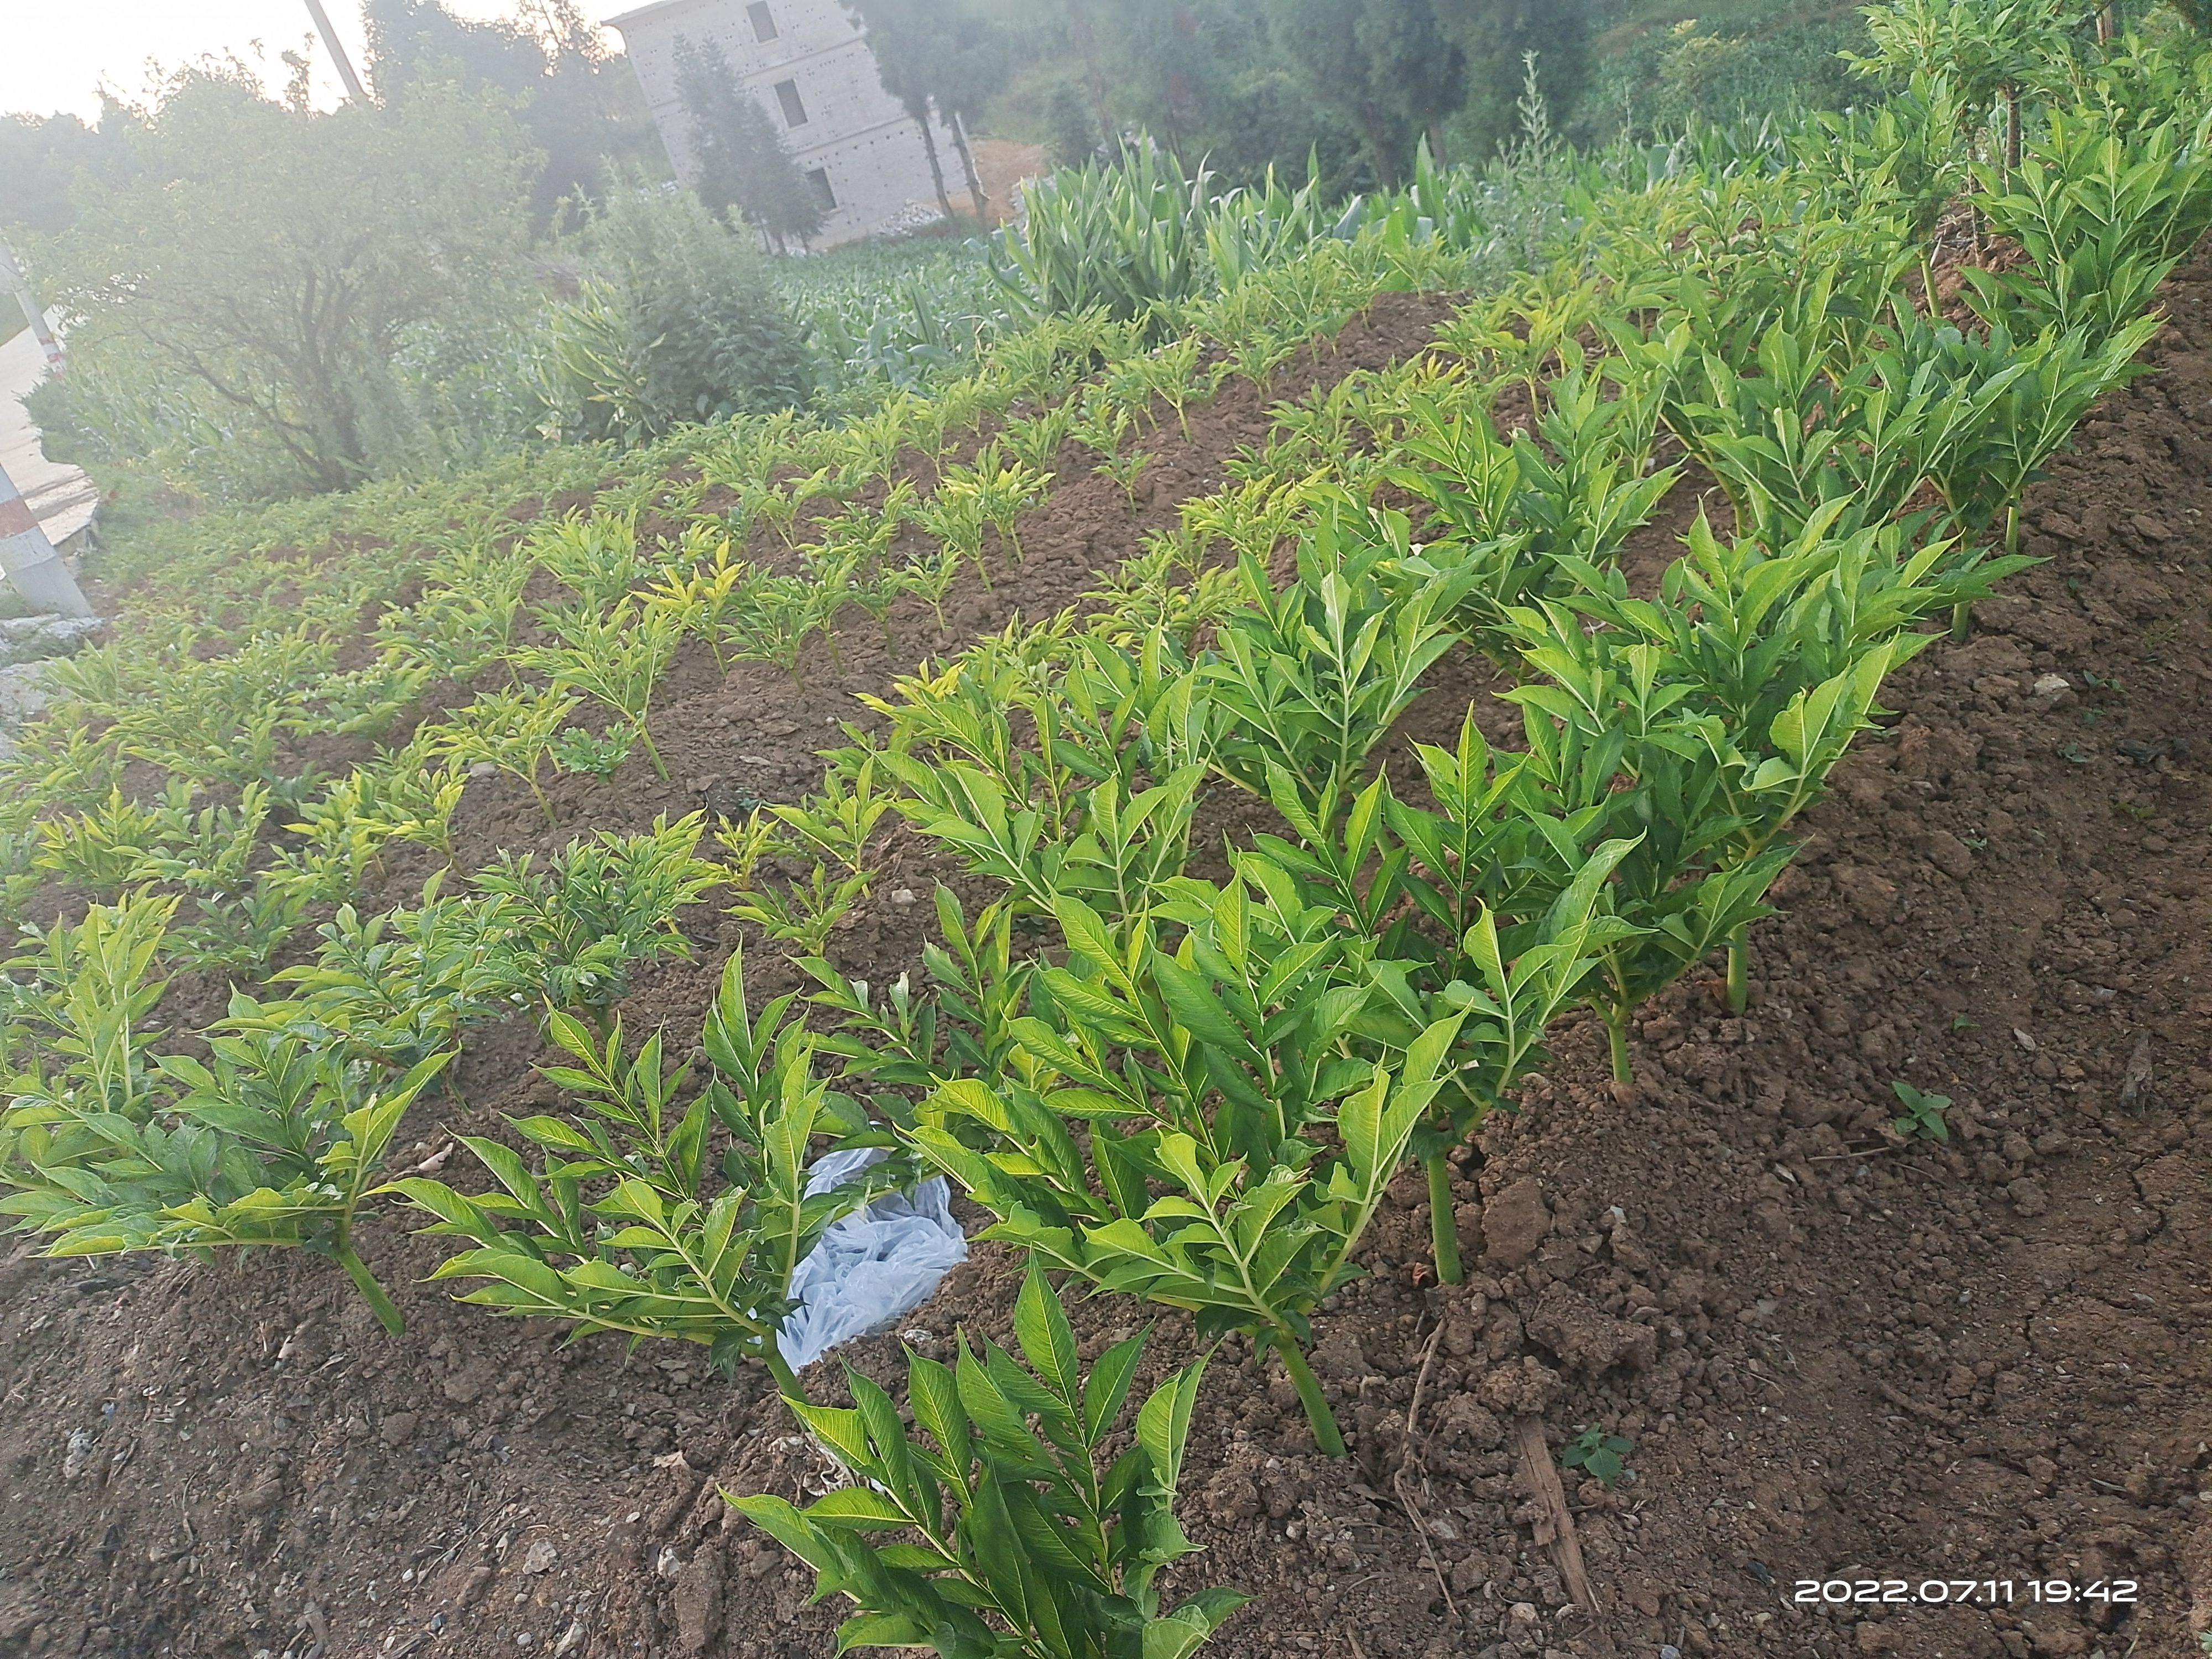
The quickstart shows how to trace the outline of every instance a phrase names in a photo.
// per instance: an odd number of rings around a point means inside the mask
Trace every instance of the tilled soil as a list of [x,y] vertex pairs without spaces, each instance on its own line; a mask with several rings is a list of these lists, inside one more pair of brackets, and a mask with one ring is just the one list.
[[[1232,1583],[1258,1595],[1212,1649],[1228,1656],[1657,1655],[2182,1656],[2212,1618],[2210,1399],[2199,1242],[2212,1221],[2212,966],[2205,951],[2212,576],[2212,262],[2176,277],[2154,375],[2111,401],[2030,498],[2027,548],[2047,561],[1979,610],[1972,641],[1935,646],[1891,684],[1889,728],[1844,767],[1756,944],[1752,1011],[1726,1018],[1709,983],[1686,983],[1646,1012],[1633,1088],[1611,1085],[1595,1024],[1565,1028],[1547,1075],[1469,1151],[1455,1197],[1471,1282],[1448,1292],[1425,1283],[1426,1192],[1413,1180],[1377,1224],[1359,1280],[1318,1318],[1316,1361],[1354,1447],[1346,1464],[1316,1456],[1287,1381],[1230,1346],[1213,1359],[1192,1437],[1184,1510],[1200,1554],[1170,1585]],[[0,1655],[828,1656],[838,1609],[805,1607],[810,1577],[726,1510],[717,1491],[818,1492],[825,1472],[757,1376],[722,1383],[690,1351],[562,1344],[553,1328],[498,1322],[408,1285],[409,1336],[390,1340],[324,1263],[60,1267],[19,1256],[1,1267]],[[633,825],[762,754],[763,794],[791,795],[842,695],[933,647],[906,633],[802,694],[761,677],[700,688],[654,724],[678,779],[562,802],[568,823]],[[1064,605],[1147,523],[1104,483],[1096,503],[1060,492],[1043,511],[1066,541],[1006,576],[964,629]],[[1631,1480],[1566,1486],[1598,1608],[1573,1607],[1514,1446],[1532,1416],[1557,1449],[1587,1425],[1632,1439]],[[915,1345],[942,1353],[955,1328],[1005,1336],[1018,1267],[988,1244],[908,1322]],[[461,1090],[484,1118],[537,1097],[535,1032],[516,1027],[472,1042]],[[870,976],[909,966],[920,925],[891,873],[835,953]],[[706,926],[701,961],[668,969],[627,1011],[635,1022],[696,1018],[724,946]],[[1412,348],[1435,319],[1407,302],[1346,331],[1329,373]],[[1193,490],[1258,430],[1255,400],[1194,415]],[[1949,1142],[1899,1144],[1893,1080],[1951,1097]],[[1487,680],[1451,659],[1408,726],[1448,732]],[[366,1247],[390,1283],[421,1278],[437,1256],[387,1223]],[[1146,1311],[1121,1300],[1076,1310],[1087,1352],[1133,1328]],[[492,797],[471,830],[479,849],[536,836],[517,804]],[[1148,1373],[1192,1357],[1187,1323],[1156,1321]],[[888,1382],[900,1375],[895,1342],[876,1339],[842,1356]],[[921,849],[893,854],[925,895]],[[2106,1593],[2055,1607],[2056,1583]]]

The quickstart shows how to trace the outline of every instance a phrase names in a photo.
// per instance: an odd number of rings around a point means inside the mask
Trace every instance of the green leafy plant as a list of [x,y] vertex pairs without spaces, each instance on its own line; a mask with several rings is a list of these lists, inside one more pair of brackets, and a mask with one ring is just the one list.
[[604,832],[568,844],[540,871],[532,855],[503,853],[473,878],[477,890],[496,902],[486,911],[488,960],[501,967],[509,982],[560,1008],[580,1011],[604,1031],[612,1006],[629,994],[632,966],[665,955],[690,955],[690,945],[676,927],[677,915],[723,879],[720,868],[696,855],[705,823],[699,814],[672,823],[664,817],[647,834],[622,837]]
[[1601,1425],[1584,1427],[1560,1452],[1559,1462],[1567,1468],[1579,1470],[1609,1490],[1631,1474],[1625,1460],[1635,1447],[1632,1439],[1607,1432]]
[[[848,1368],[852,1408],[835,1410],[791,1399],[793,1413],[853,1480],[800,1510],[778,1497],[733,1498],[736,1509],[814,1568],[817,1598],[842,1594],[860,1609],[839,1629],[839,1651],[864,1647],[928,1647],[945,1659],[1188,1659],[1247,1598],[1231,1589],[1203,1589],[1164,1612],[1157,1579],[1162,1569],[1194,1552],[1174,1515],[1183,1452],[1204,1361],[1171,1373],[1137,1410],[1133,1445],[1108,1462],[1146,1340],[1140,1334],[1112,1346],[1085,1373],[1071,1326],[1042,1273],[1033,1266],[1017,1300],[1014,1327],[1023,1360],[987,1340],[979,1353],[960,1332],[951,1367],[908,1351],[908,1398],[914,1429],[879,1385]],[[902,1534],[902,1539],[878,1544],[870,1534]]]
[[663,607],[640,606],[626,593],[610,611],[566,610],[547,614],[546,622],[562,641],[559,645],[522,647],[512,654],[517,666],[544,673],[555,687],[593,698],[623,718],[641,742],[658,776],[667,778],[666,769],[653,743],[647,721],[655,684],[673,659],[680,641],[681,622]]
[[2023,160],[2008,172],[1976,167],[1979,204],[1995,229],[2014,238],[2029,255],[2027,268],[2017,271],[1967,271],[1982,313],[2014,323],[2021,334],[2045,327],[2082,331],[2097,344],[2125,330],[2145,310],[2160,283],[2212,223],[2212,161],[2189,123],[2172,118],[2132,131],[2116,127],[2101,112],[2051,110],[2045,131]]
[[1419,694],[1421,678],[1452,645],[1447,618],[1468,582],[1456,576],[1429,572],[1414,580],[1388,580],[1411,556],[1410,529],[1403,514],[1378,513],[1364,524],[1347,501],[1337,501],[1301,542],[1297,578],[1278,593],[1263,565],[1249,552],[1239,556],[1245,609],[1226,618],[1216,635],[1218,659],[1202,675],[1222,722],[1210,757],[1214,767],[1248,791],[1267,794],[1271,769],[1285,773],[1309,806],[1329,792],[1355,786],[1370,751]]
[[[1012,1023],[1012,1057],[995,1073],[948,1081],[921,1104],[912,1138],[924,1158],[951,1174],[1000,1219],[990,1231],[1102,1285],[1193,1310],[1204,1335],[1240,1330],[1280,1354],[1324,1450],[1340,1454],[1343,1437],[1302,1352],[1313,1307],[1356,1273],[1351,1258],[1431,1105],[1463,1069],[1496,1066],[1514,1036],[1543,1023],[1535,1009],[1545,953],[1482,986],[1454,986],[1408,1013],[1389,1002],[1361,940],[1336,927],[1330,908],[1301,902],[1288,876],[1249,855],[1226,889],[1180,878],[1152,912],[1112,924],[1072,898],[1054,908],[1070,952],[1067,967],[1042,967],[1028,984],[1029,1014]],[[1547,943],[1576,957],[1588,910]]]
[[1905,1114],[1893,1121],[1892,1127],[1902,1139],[1927,1139],[1947,1144],[1950,1137],[1945,1115],[1953,1103],[1948,1096],[1924,1093],[1906,1081],[1894,1080],[1891,1089],[1905,1109]]
[[[778,1330],[791,1310],[790,1276],[826,1227],[869,1197],[875,1177],[811,1194],[806,1164],[814,1134],[869,1140],[866,1123],[811,1075],[812,1045],[800,1025],[786,1022],[793,996],[774,1000],[756,1018],[745,1006],[741,957],[732,957],[699,1040],[710,1077],[693,1091],[689,1064],[670,1068],[659,1032],[628,1057],[619,1024],[602,1040],[575,1018],[552,1012],[549,1031],[573,1062],[545,1071],[581,1109],[518,1119],[512,1126],[538,1161],[495,1139],[464,1136],[463,1143],[498,1182],[498,1190],[468,1195],[422,1176],[392,1182],[393,1190],[437,1218],[427,1232],[471,1243],[436,1269],[435,1279],[484,1280],[460,1299],[511,1315],[552,1318],[591,1331],[706,1344],[718,1368],[757,1358],[794,1397],[799,1386],[778,1346]],[[725,1147],[712,1161],[710,1139]]]
[[153,974],[171,905],[142,898],[111,908],[94,906],[77,927],[50,930],[40,953],[9,963],[9,1048],[28,1048],[28,1068],[11,1077],[0,1120],[0,1212],[19,1217],[21,1229],[49,1240],[44,1253],[62,1257],[258,1247],[302,1249],[337,1261],[391,1331],[403,1328],[403,1317],[354,1249],[354,1226],[405,1110],[452,1057],[432,1054],[395,1079],[335,1048],[316,1048],[295,1036],[247,1031],[211,1039],[208,1062],[185,1055],[151,1056],[146,1021],[167,986]]
[[611,778],[619,769],[636,744],[638,729],[626,725],[616,725],[596,735],[581,727],[564,727],[552,735],[546,751],[562,773],[592,775],[605,781]]
[[556,815],[539,780],[544,760],[576,705],[575,698],[560,691],[514,688],[485,693],[421,735],[433,754],[461,766],[489,765],[517,779],[527,787],[549,825],[556,823]]

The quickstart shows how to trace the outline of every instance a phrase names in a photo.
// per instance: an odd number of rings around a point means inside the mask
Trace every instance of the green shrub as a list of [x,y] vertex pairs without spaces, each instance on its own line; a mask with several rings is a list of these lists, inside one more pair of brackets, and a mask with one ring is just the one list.
[[611,194],[580,237],[586,273],[580,298],[556,308],[551,320],[542,392],[546,435],[568,441],[615,440],[631,444],[660,435],[676,426],[783,407],[805,400],[807,382],[804,344],[763,255],[723,226],[690,193],[658,186],[635,185]]

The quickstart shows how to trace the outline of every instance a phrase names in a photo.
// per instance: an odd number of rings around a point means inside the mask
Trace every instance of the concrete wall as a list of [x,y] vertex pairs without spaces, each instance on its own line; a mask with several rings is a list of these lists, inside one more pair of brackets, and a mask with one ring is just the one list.
[[[719,43],[744,88],[773,117],[803,172],[824,173],[836,202],[815,246],[828,246],[935,221],[940,216],[921,128],[881,86],[870,45],[839,0],[763,0],[775,38],[761,41],[749,0],[664,0],[609,20],[623,35],[627,51],[679,177],[690,180],[695,167],[685,118],[677,93],[674,58],[677,39]],[[964,198],[964,176],[950,130],[939,121],[935,132],[948,191]],[[778,87],[790,82],[806,118],[793,125]]]

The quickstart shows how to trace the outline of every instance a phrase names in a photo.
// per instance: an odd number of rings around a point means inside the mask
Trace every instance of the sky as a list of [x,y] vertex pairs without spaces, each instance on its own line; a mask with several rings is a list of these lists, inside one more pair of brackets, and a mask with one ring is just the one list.
[[[63,110],[96,118],[103,84],[131,102],[141,99],[150,85],[149,63],[173,69],[203,55],[232,53],[258,69],[273,91],[281,91],[288,75],[279,54],[301,46],[313,29],[304,0],[0,0],[0,112],[44,115]],[[325,0],[326,9],[359,70],[362,40],[358,0]],[[312,52],[316,103],[327,108],[339,101],[343,88],[319,40]],[[461,16],[483,18],[514,14],[514,0],[448,0],[448,9]],[[609,15],[622,8],[611,3],[586,10]]]

